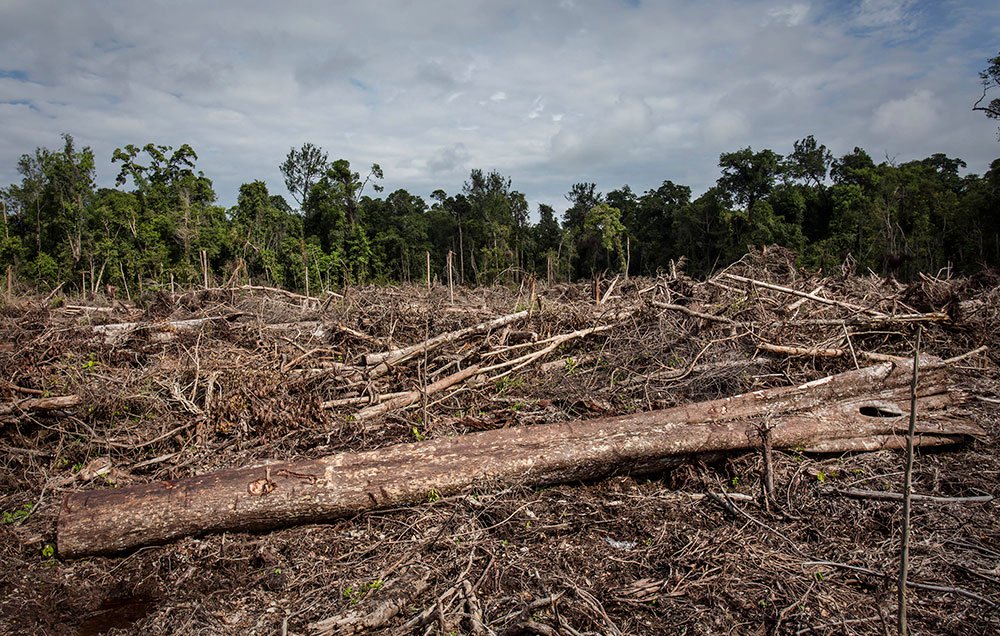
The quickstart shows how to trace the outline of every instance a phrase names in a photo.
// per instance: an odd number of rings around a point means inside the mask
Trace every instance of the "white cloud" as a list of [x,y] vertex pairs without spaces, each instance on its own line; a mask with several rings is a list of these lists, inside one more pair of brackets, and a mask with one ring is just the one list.
[[901,24],[909,21],[909,12],[913,4],[912,0],[862,0],[856,11],[855,22],[859,27],[874,28],[887,27]]
[[[639,192],[670,178],[702,192],[718,178],[718,154],[749,145],[787,153],[795,140],[811,134],[841,155],[857,146],[914,159],[941,151],[964,159],[980,173],[997,154],[993,123],[968,109],[978,92],[977,64],[996,52],[969,44],[991,41],[991,26],[1000,23],[1000,6],[981,0],[957,1],[931,23],[928,5],[865,1],[835,10],[807,0],[755,0],[718,6],[701,3],[519,3],[506,0],[468,0],[446,6],[387,0],[381,3],[300,1],[281,8],[226,0],[194,6],[119,1],[91,4],[36,0],[7,0],[0,31],[0,187],[17,180],[17,157],[39,146],[58,148],[62,131],[95,148],[101,185],[111,185],[116,171],[108,160],[115,147],[130,143],[191,144],[199,154],[198,167],[214,180],[221,202],[232,205],[241,182],[263,178],[276,193],[284,192],[277,166],[291,147],[310,141],[360,167],[377,161],[385,170],[387,190],[403,187],[425,197],[436,188],[457,192],[471,167],[501,170],[533,201],[560,201],[572,183],[587,178],[606,190],[627,183]],[[920,39],[891,38],[919,25]]]
[[904,98],[887,101],[876,108],[873,114],[872,127],[874,131],[892,138],[907,138],[925,134],[932,130],[938,118],[935,95],[930,90],[920,89]]
[[529,112],[528,117],[530,119],[535,119],[541,116],[545,109],[545,100],[540,96],[533,101],[532,106],[532,110]]
[[772,8],[768,10],[768,16],[774,21],[790,27],[794,27],[800,25],[808,15],[810,9],[809,4],[797,3],[794,4]]
[[469,154],[463,143],[456,143],[439,151],[430,158],[427,163],[428,168],[435,174],[460,172],[463,177],[468,164]]
[[734,143],[738,145],[743,145],[743,139],[749,131],[749,125],[746,117],[742,112],[734,110],[721,110],[710,115],[703,125],[703,134],[706,140],[713,145],[720,145]]
[[606,107],[591,114],[579,117],[564,123],[552,137],[549,146],[557,159],[569,164],[602,165],[632,153],[643,144],[644,138],[653,128],[651,109],[639,98],[619,98]]

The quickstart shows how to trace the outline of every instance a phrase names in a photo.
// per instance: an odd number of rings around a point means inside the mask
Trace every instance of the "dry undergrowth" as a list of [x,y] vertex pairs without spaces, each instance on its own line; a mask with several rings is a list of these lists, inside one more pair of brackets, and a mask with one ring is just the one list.
[[[17,634],[304,634],[335,626],[345,633],[367,621],[375,632],[450,634],[884,634],[893,632],[900,503],[839,495],[842,490],[900,491],[902,455],[891,450],[834,457],[775,453],[776,503],[761,498],[762,459],[757,453],[692,461],[668,473],[538,489],[481,487],[474,492],[403,508],[260,534],[229,533],[190,538],[120,556],[63,561],[52,551],[62,493],[180,477],[272,459],[304,458],[489,429],[649,410],[809,380],[865,364],[864,353],[910,355],[915,324],[898,316],[923,314],[925,352],[947,358],[988,344],[990,351],[959,362],[954,378],[972,397],[967,410],[989,433],[969,446],[919,454],[914,491],[946,497],[997,494],[997,335],[1000,331],[1000,290],[995,279],[923,279],[910,285],[850,274],[820,280],[794,268],[790,255],[774,250],[747,258],[706,283],[673,271],[655,279],[618,281],[597,305],[590,285],[566,285],[469,290],[402,288],[352,288],[345,297],[312,302],[265,290],[207,290],[146,297],[136,306],[90,300],[20,299],[0,309],[0,403],[20,404],[0,419],[0,512],[0,627]],[[988,634],[1000,629],[1000,522],[995,503],[922,503],[914,509],[910,580],[944,589],[912,589],[909,619],[915,634]],[[394,349],[530,307],[530,316],[507,326],[461,338],[373,373],[362,362],[364,354]],[[472,364],[495,369],[432,395],[419,389]],[[415,390],[421,395],[414,403],[371,418],[352,417],[389,396]],[[547,339],[597,326],[608,329],[575,337],[525,365],[502,365],[544,348]],[[23,400],[78,395],[79,405],[58,411],[30,410]],[[828,305],[748,282],[744,278],[811,293],[835,302]],[[790,355],[759,349],[771,345],[813,350],[814,355]],[[162,322],[211,318],[164,329]],[[138,323],[115,332],[93,326]]]

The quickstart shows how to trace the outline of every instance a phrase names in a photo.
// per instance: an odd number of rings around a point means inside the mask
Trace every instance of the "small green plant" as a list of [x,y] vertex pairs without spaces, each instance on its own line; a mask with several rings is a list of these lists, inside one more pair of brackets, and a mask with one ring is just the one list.
[[347,586],[342,593],[343,598],[352,606],[356,606],[361,601],[362,593],[353,586]]
[[422,442],[426,439],[426,435],[420,430],[418,426],[414,425],[411,430],[412,435],[414,439],[418,442]]
[[513,378],[509,376],[504,376],[496,381],[495,386],[498,394],[505,394],[512,389],[524,387],[524,380],[520,378]]
[[731,484],[733,488],[738,488],[739,486],[740,480],[738,476],[733,476],[731,479]]
[[[367,594],[377,592],[384,586],[384,582],[380,579],[375,579],[359,587],[347,586],[343,591],[342,596],[351,606],[355,606],[359,604]],[[276,573],[281,571],[276,569]]]
[[818,481],[822,483],[829,479],[836,479],[841,474],[836,470],[831,470],[827,471],[823,470],[819,470],[816,476]]
[[1,522],[6,525],[21,522],[29,516],[33,507],[31,503],[25,503],[22,507],[11,511],[7,511],[3,512]]
[[567,375],[572,374],[577,368],[577,362],[575,358],[571,357],[567,357],[565,361],[565,370]]
[[429,503],[433,503],[440,500],[441,496],[439,492],[435,489],[430,489],[432,490],[428,491],[427,498]]
[[100,364],[97,360],[95,360],[92,353],[88,358],[83,364],[81,368],[85,371],[88,371],[96,367]]
[[41,551],[42,557],[46,559],[52,559],[55,554],[55,548],[52,544],[46,543]]

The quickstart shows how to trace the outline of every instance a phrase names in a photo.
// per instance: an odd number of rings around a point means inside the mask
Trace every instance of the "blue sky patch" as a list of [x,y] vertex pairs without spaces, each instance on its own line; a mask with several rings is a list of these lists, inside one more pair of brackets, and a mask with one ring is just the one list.
[[0,68],[0,78],[7,78],[25,82],[29,80],[29,75],[26,71],[15,69],[4,69]]

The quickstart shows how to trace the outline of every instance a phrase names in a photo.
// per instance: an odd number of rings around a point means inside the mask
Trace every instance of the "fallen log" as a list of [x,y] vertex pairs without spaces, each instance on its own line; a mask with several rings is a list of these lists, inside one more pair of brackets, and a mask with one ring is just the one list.
[[[72,493],[64,496],[57,527],[59,552],[65,557],[117,552],[197,533],[227,530],[256,531],[295,524],[317,522],[365,511],[426,501],[429,496],[445,496],[484,484],[552,484],[599,478],[612,474],[658,471],[698,454],[750,450],[760,443],[755,429],[763,419],[769,421],[773,448],[839,452],[893,446],[906,429],[911,364],[887,362],[796,386],[771,389],[658,411],[564,423],[493,430],[355,453],[343,453],[315,459],[227,470],[185,479],[130,486],[121,489]],[[952,407],[962,402],[965,394],[948,388],[944,363],[922,361],[923,374],[918,392],[918,443],[951,442],[982,434],[980,426],[959,420]]]
[[424,351],[430,351],[445,344],[459,340],[473,334],[488,331],[511,324],[528,316],[530,311],[525,310],[493,319],[470,327],[450,332],[433,337],[423,342],[399,349],[385,352],[368,354],[364,357],[365,365],[371,367],[378,365],[387,365],[400,362]]
[[29,398],[9,403],[0,403],[0,419],[7,419],[25,413],[35,413],[57,411],[69,409],[79,405],[81,398],[76,395]]
[[445,377],[427,386],[421,390],[415,390],[396,395],[387,400],[360,410],[355,416],[356,421],[363,421],[418,402],[425,396],[436,394],[464,381],[482,372],[477,364]]
[[237,312],[232,314],[163,322],[143,322],[113,323],[97,325],[92,328],[95,334],[102,335],[106,344],[113,344],[125,336],[138,331],[147,331],[152,334],[151,338],[156,341],[167,341],[173,339],[177,332],[197,330],[203,325],[214,321],[227,320],[232,320],[244,314]]
[[841,307],[853,311],[864,313],[882,319],[888,318],[888,315],[875,309],[832,299],[820,296],[815,293],[801,291],[729,273],[723,273],[720,275],[729,279],[750,284],[754,286],[796,296],[823,304]]
[[689,316],[720,323],[732,325],[736,324],[733,320],[728,317],[700,312],[684,306],[658,301],[652,301],[652,305],[658,308],[680,312]]

